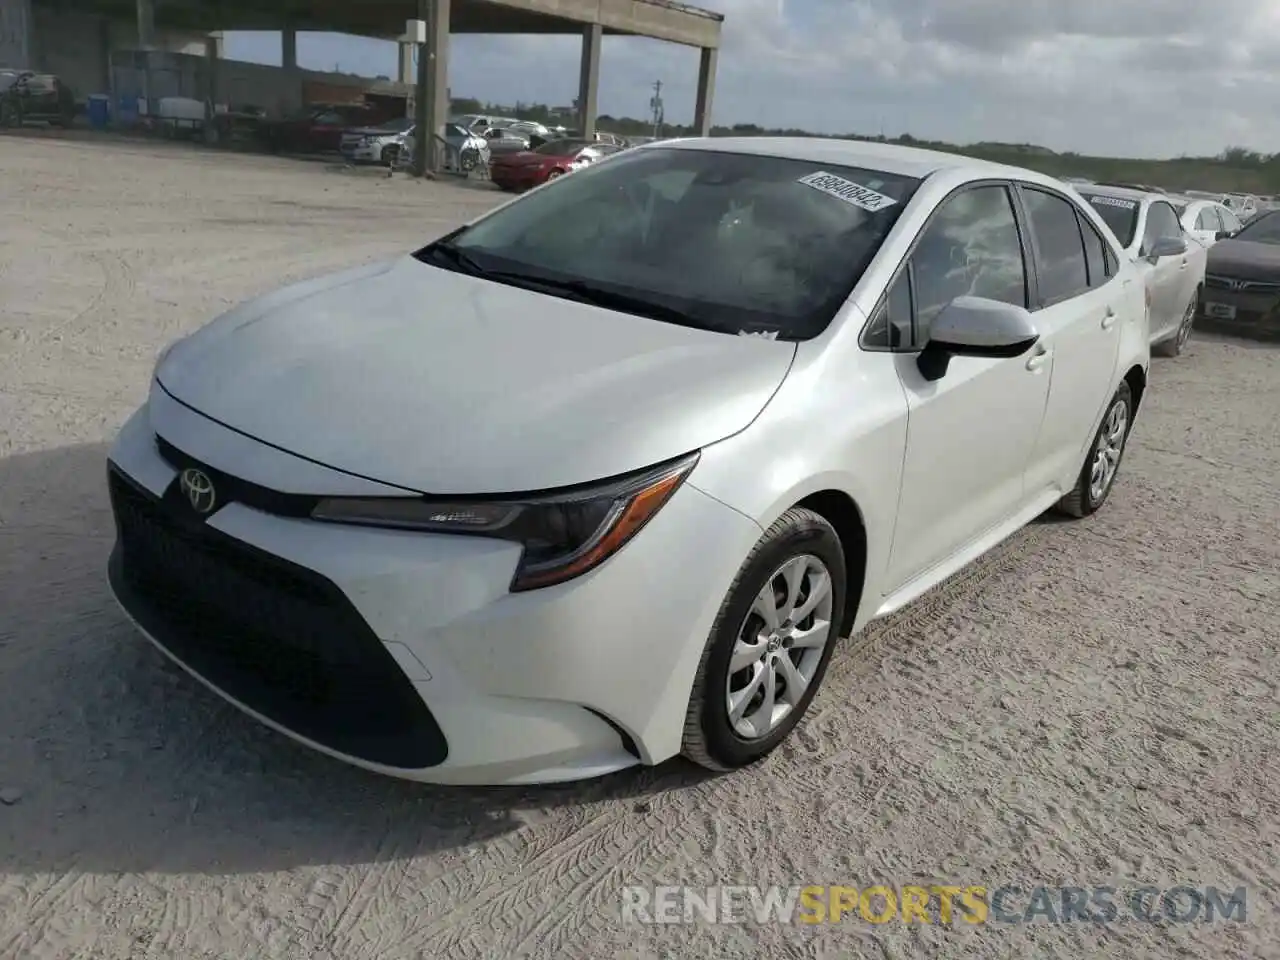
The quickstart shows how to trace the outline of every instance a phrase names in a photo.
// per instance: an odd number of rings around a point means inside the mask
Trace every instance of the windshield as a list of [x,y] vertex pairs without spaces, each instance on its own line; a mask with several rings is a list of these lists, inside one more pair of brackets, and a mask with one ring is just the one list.
[[533,152],[543,155],[560,156],[566,156],[574,154],[592,144],[588,141],[563,139],[547,142],[536,148]]
[[1139,202],[1135,200],[1088,192],[1080,191],[1082,196],[1089,202],[1116,236],[1122,247],[1128,248],[1135,238],[1139,211]]
[[709,330],[800,340],[821,334],[845,300],[920,183],[914,178],[809,161],[690,149],[650,148],[619,155],[608,163],[590,166],[532,193],[417,254],[420,259],[440,265],[448,253],[472,272],[516,285],[526,285],[642,315]]
[[1274,211],[1263,214],[1244,227],[1235,235],[1234,239],[1271,244],[1280,244],[1280,211]]

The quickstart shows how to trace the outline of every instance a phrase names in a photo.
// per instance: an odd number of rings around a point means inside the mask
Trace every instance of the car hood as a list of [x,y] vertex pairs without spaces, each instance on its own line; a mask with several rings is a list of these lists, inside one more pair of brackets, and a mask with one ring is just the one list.
[[1241,279],[1280,281],[1280,244],[1261,243],[1238,239],[1224,239],[1211,246],[1208,255],[1208,272]]
[[709,332],[618,313],[437,268],[408,257],[287,287],[234,309],[175,345],[156,367],[158,386],[183,404],[248,436],[329,466],[415,491],[438,494],[510,493],[543,490],[611,477],[673,458],[728,437],[749,425],[780,386],[796,353],[793,343]]

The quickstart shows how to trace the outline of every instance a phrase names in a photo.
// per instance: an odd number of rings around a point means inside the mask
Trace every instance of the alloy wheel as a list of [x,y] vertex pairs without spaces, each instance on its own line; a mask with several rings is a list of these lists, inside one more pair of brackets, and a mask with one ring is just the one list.
[[750,740],[766,737],[796,709],[817,673],[833,631],[832,614],[833,596],[831,575],[825,563],[813,554],[793,557],[776,570],[756,596],[738,632],[730,662],[726,696],[729,725],[738,736]]
[[1104,419],[1095,448],[1093,461],[1090,474],[1089,493],[1091,500],[1096,504],[1104,498],[1115,478],[1126,441],[1129,416],[1127,401],[1118,397],[1113,403]]

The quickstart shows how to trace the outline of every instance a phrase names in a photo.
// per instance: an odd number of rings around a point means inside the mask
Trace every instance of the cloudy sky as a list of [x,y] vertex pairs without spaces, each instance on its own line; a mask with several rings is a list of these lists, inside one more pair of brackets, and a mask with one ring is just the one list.
[[[934,0],[695,0],[726,15],[714,110],[714,122],[799,127],[823,132],[902,133],[960,143],[988,140],[1037,143],[1056,149],[1111,156],[1207,155],[1233,144],[1280,153],[1280,4],[1272,0]],[[517,100],[567,105],[575,97],[580,41],[577,37],[457,36],[451,46],[450,85],[454,95],[507,103]],[[601,74],[601,113],[645,116],[653,82],[662,80],[668,120],[691,121],[699,56],[696,50],[637,38],[605,38]],[[302,67],[394,76],[397,63],[392,43],[332,35],[308,34],[299,37],[299,60]],[[228,34],[226,56],[278,64],[278,34]]]

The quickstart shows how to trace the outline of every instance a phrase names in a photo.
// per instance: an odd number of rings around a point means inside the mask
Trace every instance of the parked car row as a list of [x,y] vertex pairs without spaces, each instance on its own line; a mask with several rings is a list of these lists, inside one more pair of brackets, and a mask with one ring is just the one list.
[[1095,208],[1131,259],[1139,265],[1146,287],[1152,350],[1167,355],[1180,354],[1196,322],[1264,339],[1280,339],[1280,210],[1270,209],[1265,198],[1190,190],[1182,195],[1132,187],[1106,186],[1075,179],[1072,187]]

